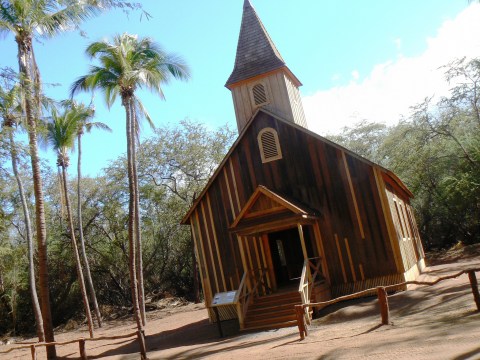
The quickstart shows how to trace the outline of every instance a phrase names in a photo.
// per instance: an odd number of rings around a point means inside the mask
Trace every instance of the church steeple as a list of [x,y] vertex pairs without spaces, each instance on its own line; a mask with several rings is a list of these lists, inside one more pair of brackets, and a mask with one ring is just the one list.
[[225,86],[231,90],[234,102],[238,128],[240,132],[258,107],[264,107],[286,119],[305,127],[307,126],[298,88],[301,84],[294,74],[290,71],[249,0],[244,0],[242,22],[238,42],[234,68]]
[[234,70],[227,81],[226,86],[230,85],[249,78],[260,75],[285,66],[285,63],[283,59],[255,11],[249,0],[244,0],[243,15],[238,43]]

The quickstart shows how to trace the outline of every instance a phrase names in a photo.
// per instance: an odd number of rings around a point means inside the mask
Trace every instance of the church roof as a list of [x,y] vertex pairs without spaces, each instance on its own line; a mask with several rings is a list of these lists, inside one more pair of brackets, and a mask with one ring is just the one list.
[[263,74],[280,68],[285,67],[285,62],[270,37],[249,0],[245,0],[244,3],[242,20],[236,55],[235,65],[232,73],[227,81],[226,87],[237,82]]

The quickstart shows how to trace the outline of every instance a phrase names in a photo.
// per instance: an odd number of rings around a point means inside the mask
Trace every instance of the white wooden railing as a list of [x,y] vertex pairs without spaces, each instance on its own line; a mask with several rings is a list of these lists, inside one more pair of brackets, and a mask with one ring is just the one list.
[[[321,266],[321,258],[317,257],[318,258],[310,258],[305,260],[304,263],[298,291],[300,294],[302,302],[302,305],[306,305],[310,303],[311,298],[314,287],[315,282],[318,277],[322,275]],[[307,324],[310,324],[310,314],[308,310],[308,306],[304,306],[304,317]]]

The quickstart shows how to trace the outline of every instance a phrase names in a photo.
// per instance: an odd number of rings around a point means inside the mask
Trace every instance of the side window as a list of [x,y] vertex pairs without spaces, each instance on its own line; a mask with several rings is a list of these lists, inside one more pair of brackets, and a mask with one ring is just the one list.
[[259,133],[257,137],[258,142],[262,161],[264,163],[280,159],[282,158],[282,154],[277,132],[272,128],[263,128]]

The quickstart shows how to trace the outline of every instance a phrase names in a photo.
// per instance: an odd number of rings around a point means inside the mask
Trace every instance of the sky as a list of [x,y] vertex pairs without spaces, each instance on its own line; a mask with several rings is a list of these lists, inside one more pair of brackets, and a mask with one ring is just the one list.
[[[466,0],[342,0],[250,0],[290,69],[302,82],[301,91],[309,129],[322,135],[335,133],[362,120],[381,122],[391,125],[409,114],[409,108],[426,97],[446,95],[450,86],[444,82],[442,66],[457,58],[477,56],[480,52],[480,5]],[[152,38],[168,52],[179,54],[190,67],[192,78],[187,82],[173,81],[163,87],[165,101],[145,91],[137,92],[157,126],[174,125],[186,118],[215,129],[226,124],[236,130],[235,116],[230,91],[223,86],[233,69],[242,13],[243,0],[142,0],[143,9],[152,16],[148,20],[135,11],[127,15],[117,9],[85,22],[82,28],[86,36],[74,31],[49,39],[42,39],[34,43],[35,52],[47,95],[59,100],[68,98],[71,83],[80,76],[86,74],[92,61],[85,56],[85,48],[93,41],[112,39],[113,35],[126,32]],[[112,128],[112,134],[97,130],[83,137],[83,173],[93,177],[126,150],[125,113],[118,101],[110,110],[106,108],[101,93],[95,95],[96,121],[102,121]],[[0,67],[10,66],[17,70],[16,45],[12,36],[0,37]],[[55,167],[55,157],[51,151],[41,154]],[[145,123],[142,132],[142,138],[151,137],[152,132]],[[89,103],[91,94],[85,94],[77,98]]]

